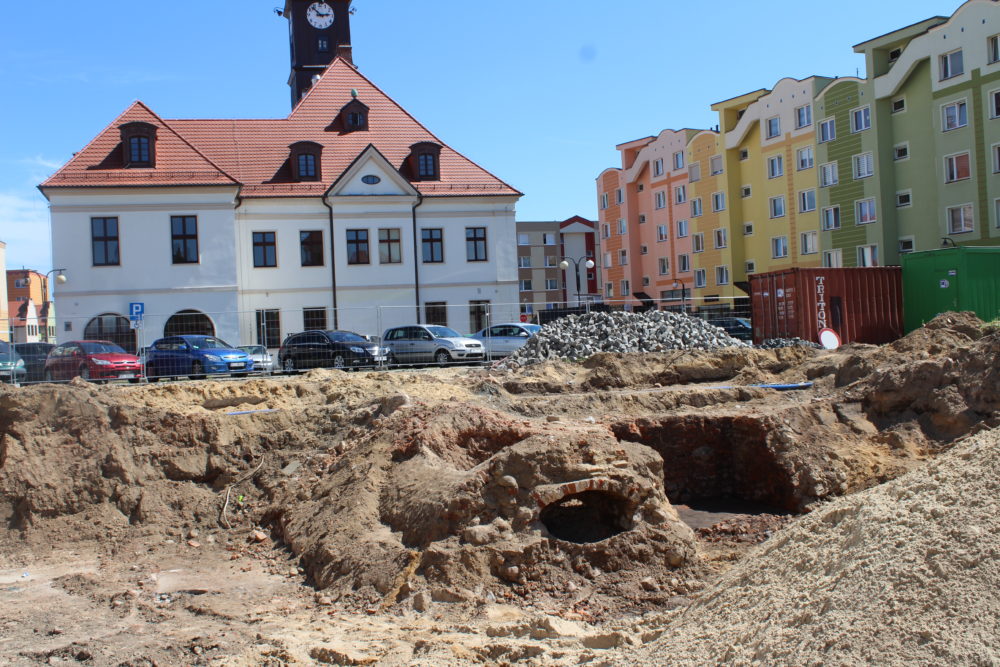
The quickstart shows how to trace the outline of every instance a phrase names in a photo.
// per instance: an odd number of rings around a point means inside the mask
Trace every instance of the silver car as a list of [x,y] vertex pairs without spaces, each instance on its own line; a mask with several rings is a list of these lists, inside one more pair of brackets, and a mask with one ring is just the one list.
[[382,344],[388,349],[389,364],[404,364],[435,363],[439,365],[462,362],[479,361],[484,360],[484,349],[481,341],[466,337],[447,327],[435,325],[412,325],[387,329],[382,338]]
[[472,335],[476,339],[482,341],[488,358],[495,359],[508,356],[519,349],[533,336],[541,329],[541,325],[524,323],[502,323],[488,327]]
[[271,374],[274,368],[274,362],[272,357],[265,346],[261,345],[246,345],[237,347],[248,354],[253,360],[253,367],[254,371]]

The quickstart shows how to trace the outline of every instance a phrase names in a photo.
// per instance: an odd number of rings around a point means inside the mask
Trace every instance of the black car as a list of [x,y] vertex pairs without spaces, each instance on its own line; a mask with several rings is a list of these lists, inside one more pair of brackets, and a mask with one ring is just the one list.
[[32,343],[17,343],[13,345],[14,349],[21,357],[24,361],[27,373],[26,381],[30,382],[39,381],[43,379],[45,365],[49,352],[55,347],[52,343],[37,342]]
[[338,368],[342,369],[374,367],[386,361],[385,351],[377,344],[354,332],[332,330],[334,331],[308,331],[289,335],[281,346],[278,355],[278,361],[281,369],[287,373],[312,368]]
[[732,337],[742,341],[748,342],[753,339],[753,331],[751,321],[743,317],[727,317],[717,321],[709,321],[713,324],[723,329]]

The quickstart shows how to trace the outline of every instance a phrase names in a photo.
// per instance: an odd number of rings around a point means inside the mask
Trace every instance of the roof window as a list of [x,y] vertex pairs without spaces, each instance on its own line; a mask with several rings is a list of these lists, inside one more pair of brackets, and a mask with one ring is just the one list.
[[406,161],[413,181],[433,181],[440,180],[440,165],[439,165],[441,145],[433,142],[419,142],[410,146],[411,152]]
[[120,125],[120,130],[123,152],[123,163],[125,168],[155,168],[155,147],[157,131],[157,126],[144,122],[136,121]]
[[322,176],[321,159],[323,146],[315,142],[307,141],[302,141],[290,145],[290,161],[293,180],[298,181],[320,181]]

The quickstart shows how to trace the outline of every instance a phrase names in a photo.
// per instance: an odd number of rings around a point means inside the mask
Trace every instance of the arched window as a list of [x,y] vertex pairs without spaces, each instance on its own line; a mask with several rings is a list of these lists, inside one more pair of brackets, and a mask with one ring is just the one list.
[[114,313],[105,313],[90,320],[87,324],[84,331],[84,338],[88,340],[105,340],[115,343],[131,354],[137,354],[136,331],[131,328],[129,320],[122,316]]
[[215,328],[210,318],[201,312],[189,309],[177,312],[168,319],[164,327],[164,337],[184,335],[200,335],[215,336]]
[[429,181],[440,180],[440,166],[439,161],[442,145],[432,142],[419,142],[411,146],[411,152],[408,158],[410,173],[414,181]]

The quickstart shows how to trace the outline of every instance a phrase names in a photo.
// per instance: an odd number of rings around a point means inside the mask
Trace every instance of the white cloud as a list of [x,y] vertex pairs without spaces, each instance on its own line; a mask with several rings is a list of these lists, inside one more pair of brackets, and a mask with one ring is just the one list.
[[27,191],[0,191],[0,241],[6,242],[6,260],[8,269],[25,267],[45,272],[51,268],[51,243],[48,205],[41,193]]

